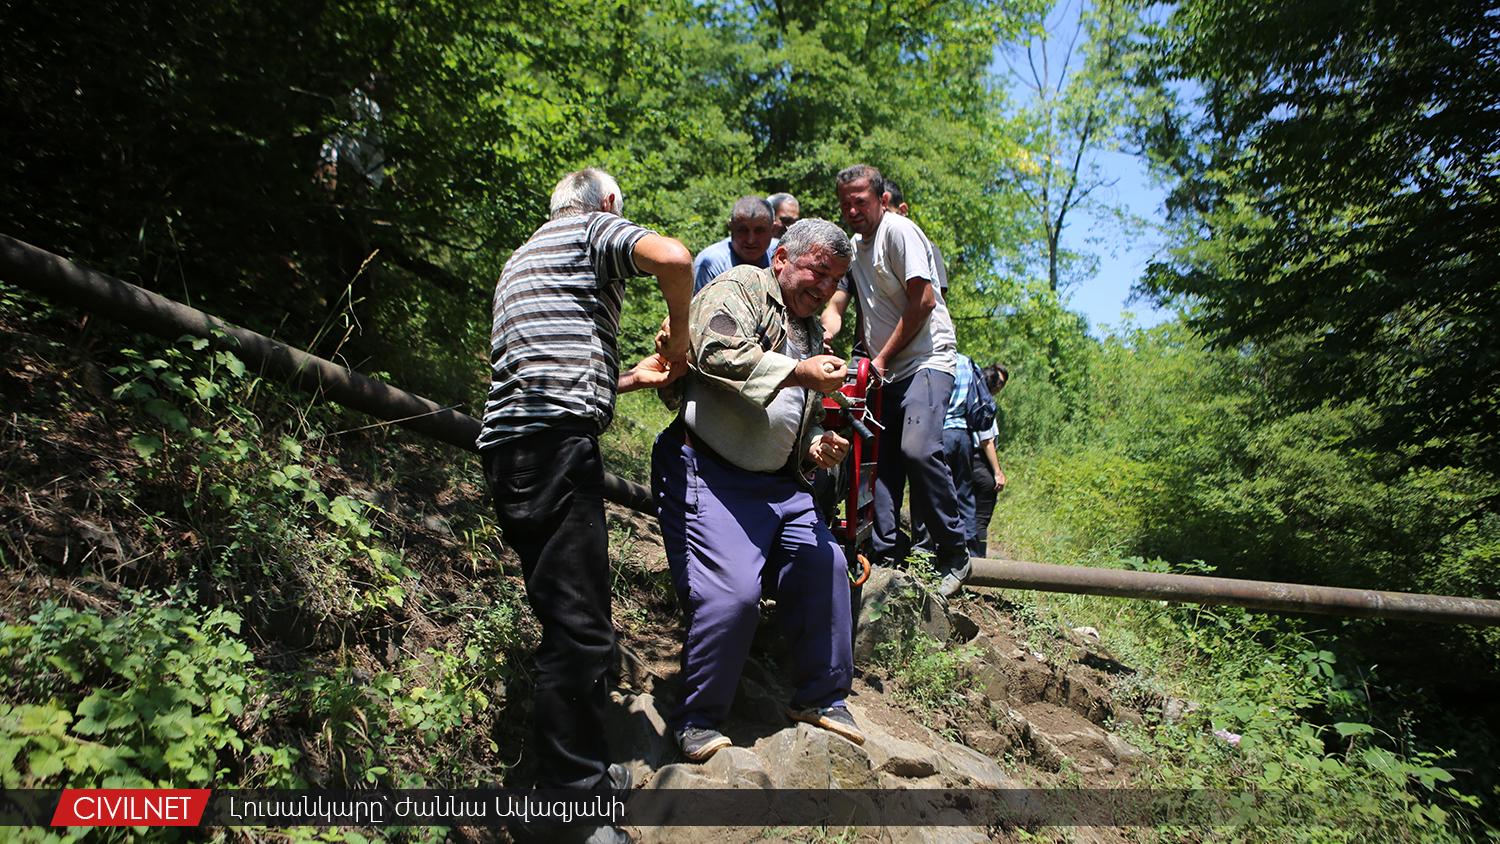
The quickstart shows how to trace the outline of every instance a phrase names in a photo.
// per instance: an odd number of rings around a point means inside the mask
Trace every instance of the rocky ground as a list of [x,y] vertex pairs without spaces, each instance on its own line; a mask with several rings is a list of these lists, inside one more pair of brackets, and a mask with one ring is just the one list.
[[[784,712],[792,691],[783,673],[774,623],[774,602],[765,602],[761,634],[742,678],[730,719],[722,728],[735,744],[701,765],[682,761],[665,723],[677,699],[678,634],[673,617],[652,617],[649,623],[622,629],[621,656],[608,731],[618,759],[632,769],[638,789],[842,788],[847,789],[1088,788],[1129,785],[1142,754],[1114,732],[1119,725],[1163,716],[1160,708],[1144,714],[1117,704],[1109,691],[1116,679],[1135,673],[1106,652],[1093,628],[1051,631],[1027,628],[1014,618],[1001,590],[969,589],[946,605],[911,574],[878,567],[857,594],[860,617],[856,639],[857,678],[849,706],[868,738],[862,746],[812,726],[791,723]],[[881,644],[916,635],[929,636],[959,655],[958,704],[933,709],[901,694],[902,672],[883,665]],[[805,829],[714,828],[712,838],[727,842],[831,836],[831,840],[964,842],[1014,839],[1014,829],[933,826],[809,831]],[[626,525],[636,545],[626,556],[665,579],[664,563],[650,523],[620,510],[611,517]],[[635,829],[645,842],[704,841],[702,828],[659,827]],[[1122,840],[1115,830],[1071,828],[1070,837],[1088,840]]]

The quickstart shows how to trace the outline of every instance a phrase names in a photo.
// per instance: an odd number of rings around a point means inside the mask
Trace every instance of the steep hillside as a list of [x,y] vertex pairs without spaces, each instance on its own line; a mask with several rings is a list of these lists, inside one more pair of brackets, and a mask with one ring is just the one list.
[[[528,656],[537,638],[514,559],[488,517],[474,458],[321,405],[257,377],[232,356],[188,340],[170,343],[132,335],[6,289],[0,296],[0,394],[6,402],[0,492],[4,561],[0,576],[0,771],[6,787],[209,785],[221,787],[467,787],[528,782],[528,762],[521,750],[530,704]],[[704,766],[681,764],[662,723],[677,694],[678,618],[654,519],[610,507],[616,624],[622,640],[609,732],[640,787],[1063,788],[1190,784],[1175,774],[1201,763],[1254,772],[1203,707],[1167,692],[1181,685],[1146,676],[1104,644],[1136,640],[1065,620],[1069,613],[1014,594],[972,589],[947,606],[934,599],[920,561],[909,573],[879,570],[862,591],[854,710],[871,737],[863,748],[785,719],[781,650],[772,624],[764,624],[726,730],[737,745]],[[1148,829],[994,826],[806,829],[747,825],[720,831],[724,840],[996,840],[1153,838]],[[661,411],[633,400],[608,442],[614,469],[636,474]],[[704,831],[664,827],[637,830],[645,840],[701,840]],[[461,840],[504,840],[502,830],[465,829]],[[406,830],[403,839],[442,839],[445,830]],[[1182,748],[1208,747],[1215,756],[1180,759]],[[1378,805],[1364,817],[1370,829],[1384,828]],[[1135,746],[1152,743],[1164,757],[1150,760]]]

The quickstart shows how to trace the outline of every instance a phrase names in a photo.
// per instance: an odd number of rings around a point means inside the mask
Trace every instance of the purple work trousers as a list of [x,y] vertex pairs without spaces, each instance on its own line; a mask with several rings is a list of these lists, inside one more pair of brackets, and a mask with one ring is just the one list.
[[716,727],[727,715],[755,634],[761,593],[776,597],[778,618],[792,655],[796,690],[791,703],[796,708],[841,704],[851,688],[853,674],[850,592],[844,553],[815,510],[811,494],[790,477],[745,471],[685,445],[676,425],[657,438],[652,456],[652,484],[669,564],[687,626],[682,662],[682,698],[671,727]]

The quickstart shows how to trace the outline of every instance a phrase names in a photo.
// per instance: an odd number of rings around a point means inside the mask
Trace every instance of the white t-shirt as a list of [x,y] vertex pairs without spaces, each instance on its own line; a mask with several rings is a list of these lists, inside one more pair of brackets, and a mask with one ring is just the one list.
[[906,284],[909,279],[924,278],[933,284],[936,306],[911,341],[888,362],[891,380],[904,380],[925,367],[954,375],[956,344],[954,329],[942,294],[937,285],[939,274],[931,243],[916,224],[900,214],[886,211],[869,243],[858,233],[852,238],[856,253],[841,289],[848,290],[851,277],[857,292],[863,321],[866,345],[872,355],[879,352],[892,334],[907,305]]

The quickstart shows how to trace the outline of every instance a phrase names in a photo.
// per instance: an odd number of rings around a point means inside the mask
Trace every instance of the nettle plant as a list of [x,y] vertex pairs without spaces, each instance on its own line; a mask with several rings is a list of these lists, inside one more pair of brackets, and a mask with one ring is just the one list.
[[[34,788],[60,785],[114,787],[206,785],[222,781],[230,772],[227,761],[246,753],[246,742],[237,725],[259,672],[248,649],[238,638],[240,617],[222,609],[193,611],[180,596],[126,591],[123,611],[110,617],[47,602],[23,624],[0,625],[0,685],[7,700],[30,703],[0,703],[0,784],[8,788]],[[273,760],[257,777],[265,786],[289,785],[296,750],[256,746],[248,752]]]
[[317,478],[322,457],[304,448],[303,441],[319,436],[318,425],[308,411],[285,421],[300,424],[302,438],[272,428],[292,429],[290,424],[270,423],[257,411],[265,385],[230,350],[209,351],[210,339],[187,337],[150,353],[131,348],[121,349],[124,362],[109,371],[121,381],[113,394],[141,411],[130,444],[143,461],[139,479],[182,496],[180,512],[171,515],[185,522],[212,547],[211,572],[217,580],[246,572],[240,566],[249,560],[272,582],[303,582],[311,588],[303,590],[324,615],[348,615],[403,604],[407,591],[403,582],[413,576],[400,555],[383,546],[372,520],[380,508],[347,495],[329,495]]

